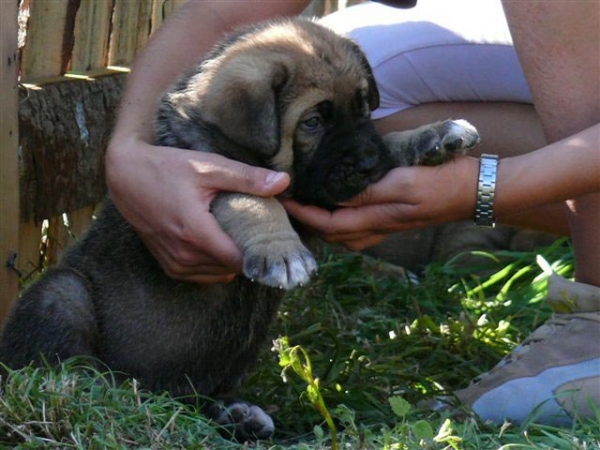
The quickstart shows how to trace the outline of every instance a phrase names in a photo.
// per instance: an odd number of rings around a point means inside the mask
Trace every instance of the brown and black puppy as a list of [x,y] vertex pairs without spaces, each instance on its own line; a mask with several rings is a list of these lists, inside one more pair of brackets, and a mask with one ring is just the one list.
[[[212,213],[244,253],[244,275],[229,284],[201,285],[175,281],[166,276],[130,225],[124,220],[109,199],[88,233],[65,253],[61,261],[24,292],[6,322],[0,342],[0,360],[13,368],[44,360],[53,362],[77,355],[91,355],[115,370],[136,377],[146,389],[170,391],[175,396],[203,395],[221,398],[235,390],[255,361],[284,292],[309,281],[316,268],[315,259],[298,237],[278,199],[223,192],[212,202]],[[296,19],[263,23],[245,29],[225,39],[193,72],[183,77],[161,100],[156,129],[159,144],[194,150],[215,152],[243,162],[288,172],[293,180],[286,196],[328,208],[361,192],[396,165],[440,162],[478,143],[477,132],[465,121],[448,121],[386,136],[384,144],[370,122],[370,111],[378,106],[378,94],[370,67],[357,45],[308,20]],[[206,409],[219,423],[230,424],[238,438],[265,438],[273,434],[273,421],[259,407],[231,399]]]

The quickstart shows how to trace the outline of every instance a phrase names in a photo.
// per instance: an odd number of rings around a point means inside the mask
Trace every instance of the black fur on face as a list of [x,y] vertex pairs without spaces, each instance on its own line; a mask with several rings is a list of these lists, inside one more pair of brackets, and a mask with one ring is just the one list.
[[307,162],[301,159],[307,154],[303,152],[296,152],[297,160],[295,166],[295,177],[292,196],[300,202],[312,204],[329,209],[334,209],[338,203],[351,198],[363,191],[366,187],[382,178],[392,166],[392,160],[389,152],[370,120],[365,118],[359,121],[350,129],[342,129],[334,127],[325,132],[315,152]]

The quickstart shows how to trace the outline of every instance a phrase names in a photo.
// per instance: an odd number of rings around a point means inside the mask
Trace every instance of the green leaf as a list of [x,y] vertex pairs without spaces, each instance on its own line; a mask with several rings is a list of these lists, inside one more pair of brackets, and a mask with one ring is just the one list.
[[427,421],[423,420],[418,420],[412,425],[414,435],[417,439],[422,440],[432,440],[434,436],[434,432],[432,427]]
[[317,440],[318,441],[322,441],[324,438],[324,431],[322,427],[318,425],[313,426],[313,430],[315,437]]
[[391,407],[393,411],[398,417],[403,418],[405,417],[412,407],[410,403],[401,397],[399,396],[394,396],[389,398],[389,402]]

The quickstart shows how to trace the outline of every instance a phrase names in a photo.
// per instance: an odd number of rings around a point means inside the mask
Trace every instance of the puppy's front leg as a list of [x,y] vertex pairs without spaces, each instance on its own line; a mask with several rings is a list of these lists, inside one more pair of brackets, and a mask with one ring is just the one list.
[[274,198],[265,198],[235,193],[222,193],[211,203],[211,211],[225,232],[231,236],[243,253],[243,270],[245,276],[262,284],[285,289],[290,289],[308,282],[317,267],[314,257],[303,244],[291,225],[283,206]]
[[384,143],[391,152],[394,159],[395,166],[430,165],[439,165],[451,159],[456,155],[463,154],[477,145],[480,140],[477,130],[471,124],[464,120],[446,120],[446,121],[434,123],[422,126],[413,130],[389,133],[383,137]]

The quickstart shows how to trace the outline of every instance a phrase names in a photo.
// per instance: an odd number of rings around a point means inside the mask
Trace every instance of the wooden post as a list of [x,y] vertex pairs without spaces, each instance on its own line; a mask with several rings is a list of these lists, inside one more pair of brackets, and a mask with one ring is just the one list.
[[18,292],[18,273],[13,269],[17,255],[18,243],[19,217],[19,175],[17,154],[18,148],[18,93],[17,78],[18,56],[18,1],[0,1],[0,97],[2,101],[0,105],[0,321],[5,316],[11,304]]

